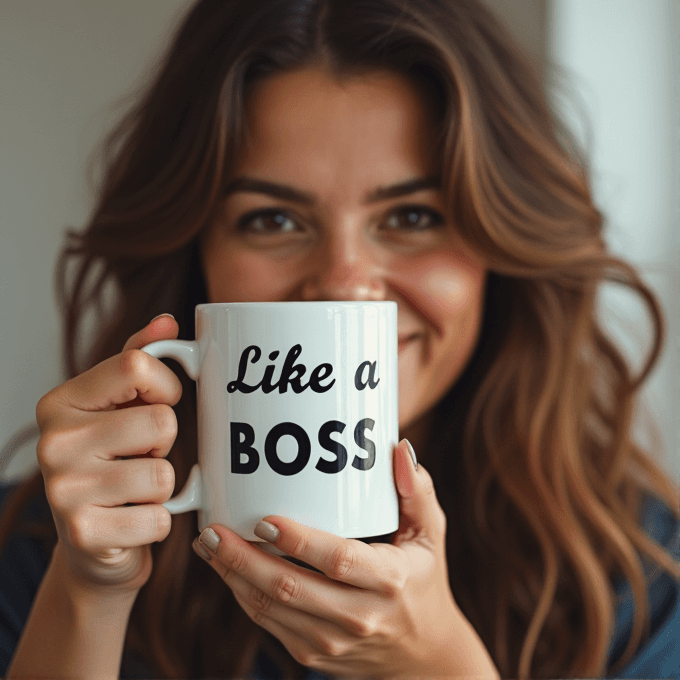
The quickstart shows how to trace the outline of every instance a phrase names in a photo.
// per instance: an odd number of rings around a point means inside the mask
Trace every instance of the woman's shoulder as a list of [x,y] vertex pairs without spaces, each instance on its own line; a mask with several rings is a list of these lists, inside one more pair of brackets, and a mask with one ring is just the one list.
[[[627,666],[616,674],[616,678],[680,678],[680,583],[670,575],[658,569],[643,557],[642,561],[647,582],[650,612],[650,636],[641,646]],[[667,550],[680,564],[680,521],[667,505],[655,497],[647,496],[642,504],[641,521],[648,535]],[[623,653],[632,628],[634,613],[634,599],[629,583],[623,578],[614,583],[618,602],[615,617],[615,630],[609,653],[610,666]]]
[[[680,527],[680,520],[676,517],[672,511],[664,502],[653,496],[647,495],[643,501],[642,510],[642,523],[648,533],[653,539],[666,547],[677,556],[679,548],[678,532]],[[676,509],[676,513],[680,512],[680,509]]]

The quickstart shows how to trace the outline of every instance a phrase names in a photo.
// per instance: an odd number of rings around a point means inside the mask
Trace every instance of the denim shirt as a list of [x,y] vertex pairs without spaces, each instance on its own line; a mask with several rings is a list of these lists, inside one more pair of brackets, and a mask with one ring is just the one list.
[[[38,539],[14,534],[10,537],[0,558],[0,678],[5,676],[31,608],[32,603],[49,563],[49,557]],[[663,571],[650,581],[648,589],[650,603],[651,633],[624,669],[616,674],[615,678],[669,678],[680,680],[680,584]],[[680,561],[680,522],[676,521],[669,509],[657,500],[648,498],[643,507],[643,524],[651,537],[664,546]],[[609,669],[625,648],[632,627],[633,615],[632,593],[626,581],[614,583],[617,599],[615,625],[609,652]],[[150,679],[154,677],[153,672],[144,662],[124,651],[121,667],[121,679]],[[262,650],[257,656],[253,673],[255,680],[280,680],[283,674]],[[26,518],[44,517],[45,507],[27,509]],[[304,680],[325,680],[330,677],[309,669]],[[0,514],[6,497],[11,492],[12,486],[0,487]],[[650,575],[653,570],[644,558],[645,575]]]
[[[642,558],[645,574],[648,580],[651,633],[649,638],[643,642],[633,658],[615,677],[620,678],[680,678],[680,584],[664,571],[650,579],[654,569],[647,559]],[[656,541],[666,547],[680,564],[680,522],[676,521],[668,508],[656,499],[647,498],[643,505],[642,522],[648,534]],[[627,581],[620,580],[615,583],[617,602],[615,618],[615,628],[609,652],[609,668],[624,651],[632,629],[634,606],[632,591]]]

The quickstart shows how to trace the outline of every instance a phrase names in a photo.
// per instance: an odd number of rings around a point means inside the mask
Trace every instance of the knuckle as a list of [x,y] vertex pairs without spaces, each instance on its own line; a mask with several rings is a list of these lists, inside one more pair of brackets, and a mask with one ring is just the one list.
[[382,591],[385,596],[390,599],[397,599],[403,592],[406,585],[406,576],[402,570],[396,569],[386,577],[382,584]]
[[72,515],[66,523],[66,527],[68,540],[71,545],[78,550],[84,552],[90,548],[94,531],[91,518],[85,512],[81,512]]
[[353,617],[348,620],[346,626],[351,633],[357,637],[362,638],[367,638],[375,634],[377,628],[377,624],[375,620],[367,615],[357,617]]
[[66,510],[69,498],[72,496],[71,491],[71,485],[65,476],[52,476],[45,479],[45,492],[48,503],[53,510],[58,514],[63,514]]
[[228,559],[228,566],[236,572],[244,572],[248,567],[249,563],[249,559],[246,552],[243,548],[236,548]]
[[47,470],[56,466],[59,457],[60,443],[60,437],[58,433],[52,430],[47,430],[41,434],[36,449],[38,462],[41,470]]
[[294,543],[291,548],[290,556],[291,556],[297,559],[301,559],[305,556],[307,549],[307,539],[305,535],[301,533],[297,537]]
[[317,662],[317,655],[311,650],[305,647],[289,650],[293,658],[301,665],[307,667],[314,667]]
[[255,609],[249,614],[252,621],[259,626],[263,626],[267,617],[263,610]]
[[123,374],[134,376],[138,376],[145,372],[148,365],[149,355],[138,349],[132,349],[124,351],[120,355],[120,369]]
[[315,643],[320,653],[325,656],[338,658],[346,653],[346,645],[335,639],[325,636],[318,636]]
[[150,409],[150,416],[157,433],[164,438],[171,440],[175,439],[177,432],[177,420],[173,408],[166,404],[153,404]]
[[48,420],[53,409],[53,391],[50,391],[40,398],[36,406],[36,418],[38,425],[41,431],[44,426],[46,421]]
[[161,538],[156,540],[161,540],[165,538],[169,535],[172,525],[172,518],[170,513],[166,508],[159,504],[155,510],[152,520],[155,526],[155,530],[157,535],[161,536]]
[[300,601],[300,586],[298,581],[292,576],[288,574],[280,574],[275,580],[272,587],[272,597],[279,602],[291,604]]
[[159,491],[169,496],[174,492],[175,476],[174,468],[171,463],[165,459],[154,459],[154,468],[152,474],[152,483],[156,484]]
[[175,377],[174,383],[176,388],[172,398],[172,404],[175,404],[180,401],[181,397],[183,393],[183,387],[181,381]]
[[329,570],[328,575],[330,578],[339,580],[351,573],[354,567],[356,559],[356,552],[349,542],[341,543],[332,551],[329,562]]
[[251,592],[251,603],[253,608],[261,615],[269,611],[272,603],[272,598],[264,592],[257,588],[253,588]]

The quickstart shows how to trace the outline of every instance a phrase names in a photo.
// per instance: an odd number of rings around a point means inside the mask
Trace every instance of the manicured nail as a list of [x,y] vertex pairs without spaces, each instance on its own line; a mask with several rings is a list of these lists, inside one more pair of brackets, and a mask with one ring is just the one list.
[[174,316],[168,313],[163,313],[153,318],[150,323],[164,316],[169,317],[174,320]]
[[199,541],[206,547],[215,554],[217,554],[217,550],[220,543],[220,537],[211,529],[213,528],[208,527],[203,530],[199,537]]
[[261,520],[254,529],[254,534],[258,537],[270,543],[275,543],[280,535],[280,532],[278,528],[272,524]]
[[202,558],[207,561],[211,561],[211,555],[200,542],[197,536],[192,545],[195,551]]
[[411,444],[408,439],[405,439],[406,445],[407,443],[408,450],[412,458],[414,466],[417,471],[418,468],[418,464],[415,452]]

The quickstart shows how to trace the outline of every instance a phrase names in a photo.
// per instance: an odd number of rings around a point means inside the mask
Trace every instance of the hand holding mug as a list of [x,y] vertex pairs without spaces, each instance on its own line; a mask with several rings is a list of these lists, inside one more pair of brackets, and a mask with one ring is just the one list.
[[[154,340],[176,338],[178,331],[177,322],[164,315],[130,338],[121,352],[51,390],[38,403],[36,413],[41,435],[37,446],[38,462],[44,478],[46,494],[55,522],[58,538],[55,554],[71,577],[84,587],[135,593],[147,582],[152,570],[151,543],[164,540],[172,528],[170,513],[162,504],[172,495],[175,479],[173,466],[165,459],[175,440],[178,423],[172,408],[179,400],[182,392],[181,383],[172,370],[139,349]],[[133,400],[143,405],[126,408]]]
[[474,677],[480,680],[497,680],[499,676],[482,641],[454,601],[449,585],[445,546],[446,518],[437,500],[430,475],[422,466],[416,467],[409,444],[403,439],[394,453],[394,472],[400,498],[400,524],[391,544],[369,544],[313,529],[283,517],[268,516],[258,533],[283,553],[317,569],[321,574],[265,553],[222,525],[212,524],[194,543],[194,547],[233,592],[237,601],[253,621],[277,637],[300,664],[337,677]]

